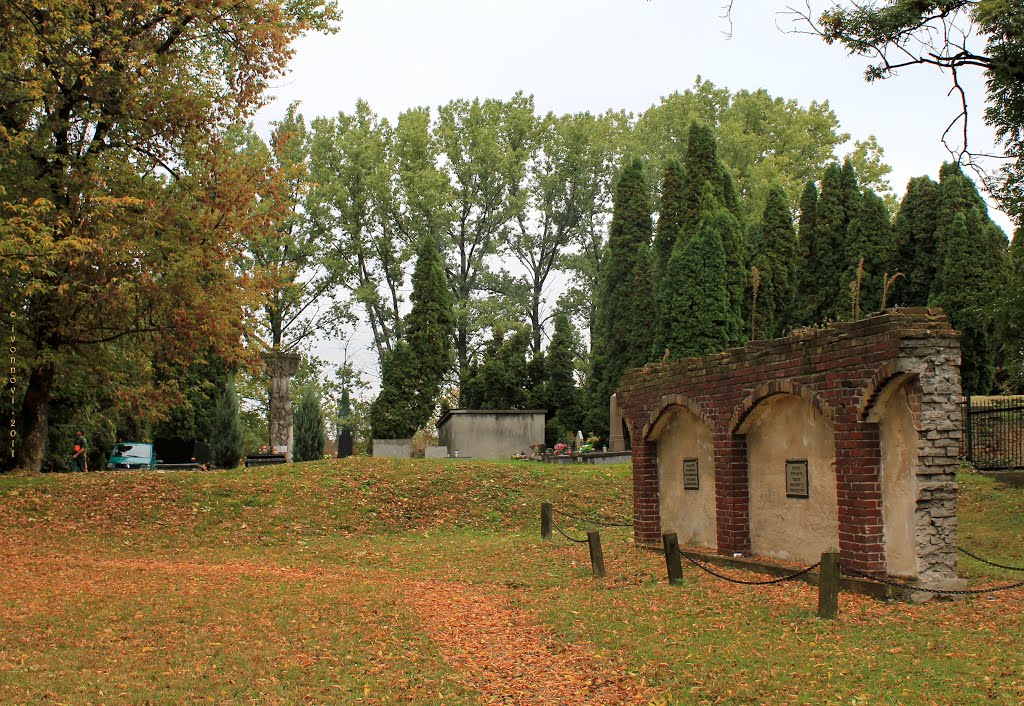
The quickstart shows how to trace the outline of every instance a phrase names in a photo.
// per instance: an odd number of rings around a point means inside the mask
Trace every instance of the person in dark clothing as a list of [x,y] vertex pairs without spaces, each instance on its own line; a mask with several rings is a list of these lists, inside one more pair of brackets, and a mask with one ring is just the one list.
[[77,430],[73,442],[73,453],[71,463],[71,468],[72,472],[84,472],[88,470],[87,465],[87,441],[84,436],[82,430]]

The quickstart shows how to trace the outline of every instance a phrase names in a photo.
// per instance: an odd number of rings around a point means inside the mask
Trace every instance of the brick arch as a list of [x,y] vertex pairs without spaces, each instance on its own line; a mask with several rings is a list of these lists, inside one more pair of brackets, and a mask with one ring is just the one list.
[[808,387],[788,379],[764,382],[757,387],[743,400],[734,413],[728,427],[730,433],[735,434],[739,432],[739,428],[752,411],[764,400],[779,395],[788,394],[800,397],[825,417],[832,421],[836,420],[832,407]]
[[900,384],[917,376],[913,373],[909,373],[901,369],[898,361],[888,361],[879,368],[865,387],[857,408],[857,419],[866,420],[871,413],[879,397],[891,383],[896,382],[898,377]]
[[647,422],[644,426],[641,434],[638,438],[646,441],[658,422],[664,414],[674,407],[681,407],[686,409],[713,431],[714,425],[701,408],[686,396],[679,394],[663,395],[651,413]]

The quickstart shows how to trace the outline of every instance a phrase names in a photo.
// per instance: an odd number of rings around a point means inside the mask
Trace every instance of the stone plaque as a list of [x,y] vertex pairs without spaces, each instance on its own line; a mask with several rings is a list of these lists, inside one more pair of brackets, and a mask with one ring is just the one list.
[[809,487],[808,464],[807,460],[786,460],[786,496],[792,498],[809,498]]
[[684,490],[699,490],[698,459],[685,459],[683,462],[683,486]]

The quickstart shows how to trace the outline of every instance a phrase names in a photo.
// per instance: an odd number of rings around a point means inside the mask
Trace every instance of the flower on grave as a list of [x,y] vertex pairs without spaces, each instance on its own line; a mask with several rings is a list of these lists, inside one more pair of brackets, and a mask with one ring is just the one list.
[[592,443],[586,443],[581,445],[578,449],[578,453],[589,453],[594,451],[594,447]]
[[570,448],[568,444],[564,443],[557,443],[554,447],[554,454],[559,455],[568,455],[570,452]]

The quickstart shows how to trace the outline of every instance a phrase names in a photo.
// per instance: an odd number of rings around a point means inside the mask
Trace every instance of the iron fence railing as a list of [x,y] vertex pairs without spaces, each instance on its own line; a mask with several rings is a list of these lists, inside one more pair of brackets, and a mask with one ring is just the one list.
[[979,470],[1024,470],[1024,396],[986,397],[967,396],[962,406],[963,435],[961,439],[960,455]]

